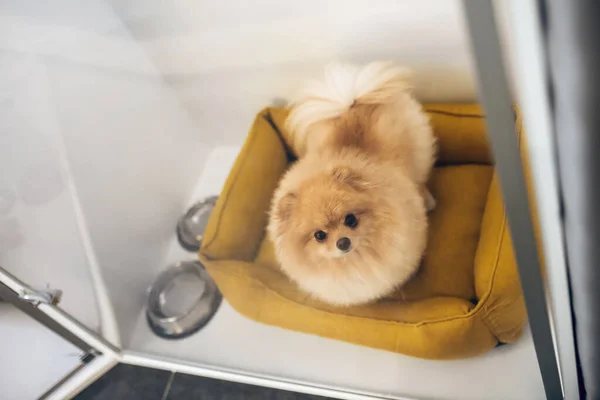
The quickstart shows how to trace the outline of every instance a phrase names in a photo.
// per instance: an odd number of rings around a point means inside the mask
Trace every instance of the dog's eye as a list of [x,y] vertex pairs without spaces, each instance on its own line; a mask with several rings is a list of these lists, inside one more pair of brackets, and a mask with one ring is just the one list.
[[315,239],[319,242],[321,242],[325,241],[327,237],[327,233],[321,230],[317,231],[314,234]]
[[347,214],[344,221],[344,225],[351,228],[355,228],[358,224],[358,220],[356,216],[353,214]]

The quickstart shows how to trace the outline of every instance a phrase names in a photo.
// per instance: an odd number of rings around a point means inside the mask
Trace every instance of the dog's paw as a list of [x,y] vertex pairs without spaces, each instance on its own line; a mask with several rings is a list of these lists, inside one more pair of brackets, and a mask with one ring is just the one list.
[[422,192],[424,200],[425,208],[428,213],[434,210],[437,204],[436,200],[433,196],[428,189],[424,188]]

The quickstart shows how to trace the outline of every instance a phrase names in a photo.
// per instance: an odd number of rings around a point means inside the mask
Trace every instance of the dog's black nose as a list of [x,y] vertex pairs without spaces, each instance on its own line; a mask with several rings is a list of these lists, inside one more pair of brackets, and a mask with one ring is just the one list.
[[351,241],[350,239],[346,237],[342,237],[336,241],[336,247],[340,250],[346,252],[350,249],[351,245]]

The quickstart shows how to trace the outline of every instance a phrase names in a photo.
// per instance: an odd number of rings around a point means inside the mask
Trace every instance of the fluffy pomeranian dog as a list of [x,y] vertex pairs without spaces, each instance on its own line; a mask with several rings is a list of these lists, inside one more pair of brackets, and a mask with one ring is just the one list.
[[286,124],[286,139],[299,159],[282,178],[272,201],[268,233],[275,246],[276,255],[283,271],[305,291],[316,298],[333,305],[346,306],[371,302],[388,294],[407,282],[418,270],[427,240],[427,211],[434,207],[435,201],[425,186],[435,159],[435,140],[428,118],[411,93],[407,70],[389,63],[375,62],[360,68],[354,65],[336,64],[327,66],[324,80],[308,84],[300,98],[294,103]]

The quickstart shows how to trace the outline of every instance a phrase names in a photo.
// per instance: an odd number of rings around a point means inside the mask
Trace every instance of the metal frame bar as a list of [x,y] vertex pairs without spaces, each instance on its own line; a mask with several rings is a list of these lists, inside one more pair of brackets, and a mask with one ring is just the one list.
[[546,288],[551,308],[552,325],[565,399],[580,399],[575,342],[575,338],[566,254],[563,220],[560,203],[560,182],[558,174],[558,164],[548,82],[549,74],[540,6],[537,0],[510,0],[505,3],[508,13],[514,56],[512,65],[515,71],[514,75],[517,82],[519,99],[527,132],[526,136],[532,179],[534,186],[544,253],[545,275],[547,282]]
[[68,330],[56,321],[41,311],[35,306],[21,299],[18,294],[1,282],[0,283],[0,298],[14,306],[67,341],[84,352],[89,353],[94,352],[94,348],[89,344]]
[[[46,316],[90,346],[95,349],[97,353],[110,354],[118,358],[121,349],[109,342],[105,338],[100,336],[95,332],[84,326],[67,313],[58,307],[50,304],[39,303],[35,307],[38,311]],[[0,282],[10,290],[18,295],[22,293],[26,290],[32,290],[29,286],[5,270],[0,265]]]
[[512,100],[505,72],[492,0],[463,0],[467,26],[476,65],[480,96],[486,112],[486,122],[499,177],[514,246],[514,251],[517,262],[539,367],[547,399],[563,399],[563,394],[546,301],[543,282],[527,195],[527,190],[517,137],[515,133]]
[[72,399],[105,374],[111,369],[119,363],[120,359],[116,358],[112,355],[108,354],[103,354],[96,357],[82,367],[77,369],[43,395],[39,400],[67,400]]
[[121,361],[121,350],[105,340],[54,305],[40,303],[36,306],[21,299],[18,295],[28,286],[0,267],[0,298],[12,304],[84,352],[94,357],[83,359],[79,366],[42,395],[41,399],[50,400],[62,400],[71,399]]

